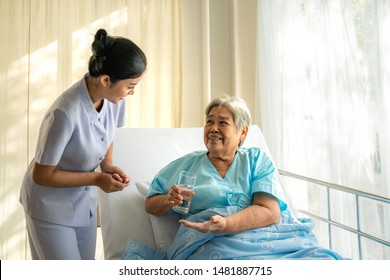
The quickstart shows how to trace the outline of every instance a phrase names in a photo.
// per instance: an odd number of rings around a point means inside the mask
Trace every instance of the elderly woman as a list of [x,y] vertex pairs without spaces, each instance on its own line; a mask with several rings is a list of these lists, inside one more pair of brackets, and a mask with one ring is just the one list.
[[[204,142],[207,150],[193,152],[176,159],[160,170],[151,183],[145,202],[145,208],[148,213],[157,216],[174,213],[173,207],[182,204],[184,198],[192,196],[189,212],[177,218],[176,214],[169,217],[178,219],[181,224],[167,251],[157,250],[135,240],[129,240],[122,259],[235,259],[342,259],[337,253],[319,246],[316,238],[312,231],[313,224],[310,219],[296,218],[292,215],[287,205],[282,188],[277,179],[277,172],[271,160],[261,149],[256,147],[248,148],[241,147],[247,135],[251,118],[248,108],[243,100],[233,97],[222,97],[212,101],[206,109],[206,120],[204,128]],[[180,171],[187,171],[197,174],[194,192],[182,189],[177,185]]]
[[181,204],[183,200],[182,190],[176,183],[180,171],[184,170],[194,172],[197,176],[195,191],[190,195],[193,195],[189,215],[214,207],[238,206],[241,210],[228,216],[214,215],[207,221],[201,222],[192,222],[182,219],[181,224],[202,232],[223,233],[232,233],[266,226],[278,223],[280,218],[280,212],[287,208],[282,191],[276,181],[274,165],[264,152],[257,148],[240,148],[247,135],[251,117],[245,102],[241,99],[234,97],[222,97],[212,101],[206,109],[206,119],[204,127],[204,141],[207,151],[199,151],[188,154],[174,161],[160,171],[153,181],[145,202],[145,208],[148,213],[158,216],[168,213],[173,207]]

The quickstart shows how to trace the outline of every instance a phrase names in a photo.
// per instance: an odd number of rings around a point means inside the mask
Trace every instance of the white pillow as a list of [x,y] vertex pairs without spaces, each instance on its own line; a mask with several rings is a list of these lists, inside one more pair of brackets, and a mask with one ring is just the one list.
[[[151,221],[154,234],[155,241],[158,249],[163,251],[167,251],[171,244],[181,224],[178,221],[180,218],[179,214],[174,213],[169,215],[159,216],[159,217],[149,214],[150,219]],[[134,182],[138,190],[142,195],[146,196],[150,186],[150,182]]]
[[138,190],[142,195],[146,196],[146,195],[148,191],[150,186],[150,182],[148,181],[144,181],[146,182],[135,182],[135,184]]

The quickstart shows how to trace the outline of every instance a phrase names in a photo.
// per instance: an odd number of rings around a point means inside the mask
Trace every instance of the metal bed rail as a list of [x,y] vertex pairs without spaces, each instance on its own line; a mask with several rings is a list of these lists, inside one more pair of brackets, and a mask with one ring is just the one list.
[[[362,259],[361,238],[364,237],[371,240],[386,246],[390,247],[390,241],[382,238],[376,237],[367,233],[363,232],[360,227],[360,221],[361,213],[360,215],[359,197],[381,202],[385,204],[390,205],[390,199],[385,197],[361,191],[348,187],[331,183],[308,177],[300,175],[290,172],[284,170],[278,169],[280,175],[319,185],[326,187],[327,207],[327,218],[325,218],[309,211],[302,209],[296,209],[296,211],[305,215],[319,220],[328,224],[329,248],[332,248],[332,243],[331,226],[335,226],[353,233],[357,235],[358,241],[358,245],[359,259]],[[331,214],[331,201],[330,190],[332,189],[351,194],[355,196],[356,209],[356,229],[340,223],[332,219]]]

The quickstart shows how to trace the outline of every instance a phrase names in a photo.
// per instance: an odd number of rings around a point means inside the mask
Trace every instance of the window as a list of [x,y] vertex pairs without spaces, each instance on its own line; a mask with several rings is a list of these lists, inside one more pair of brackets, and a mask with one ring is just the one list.
[[[384,32],[390,28],[390,1],[350,0],[308,1],[258,1],[258,65],[259,97],[262,116],[262,128],[278,167],[291,172],[354,188],[386,197],[390,196],[390,118],[388,112],[390,108],[389,81],[390,42]],[[384,226],[373,230],[390,240],[390,212],[379,205],[367,207],[370,214],[361,222],[369,225],[369,218]],[[307,208],[316,208],[320,211],[327,211],[321,205],[323,197],[308,190],[307,199],[301,202]],[[340,220],[349,218],[351,214],[343,204],[346,200],[341,199],[332,206]]]

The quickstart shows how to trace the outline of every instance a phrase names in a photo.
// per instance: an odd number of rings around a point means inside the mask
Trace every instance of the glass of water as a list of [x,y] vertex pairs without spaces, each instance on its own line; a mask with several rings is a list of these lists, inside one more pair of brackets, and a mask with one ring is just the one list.
[[187,214],[189,211],[189,209],[191,201],[191,196],[186,195],[186,190],[194,190],[194,186],[196,181],[196,174],[191,172],[186,171],[182,171],[181,170],[178,184],[181,189],[182,187],[182,191],[181,195],[183,196],[183,201],[180,205],[173,207],[174,211],[175,211],[182,214]]

